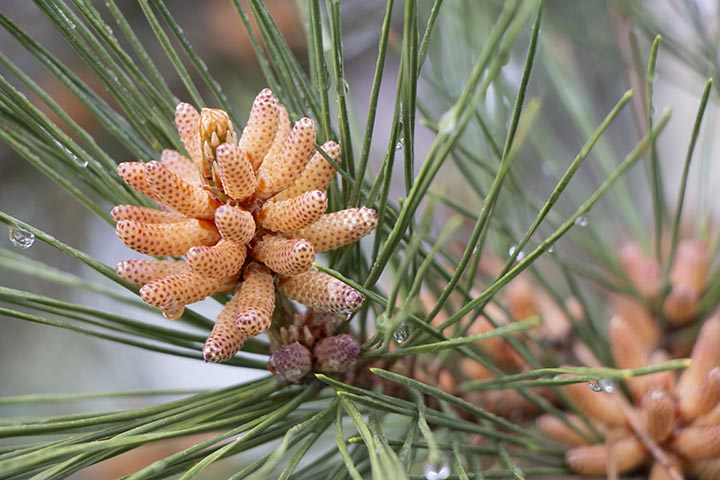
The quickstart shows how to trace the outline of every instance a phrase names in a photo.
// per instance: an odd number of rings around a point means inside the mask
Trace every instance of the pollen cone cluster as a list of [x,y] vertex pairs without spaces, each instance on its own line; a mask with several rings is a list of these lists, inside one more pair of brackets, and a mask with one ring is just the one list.
[[[629,379],[626,386],[630,394],[628,399],[619,388],[590,388],[585,384],[572,384],[562,388],[580,413],[589,419],[590,425],[603,437],[598,439],[576,415],[566,414],[565,421],[550,415],[541,416],[537,422],[539,428],[553,438],[570,446],[565,455],[565,462],[572,471],[584,475],[606,475],[610,478],[644,467],[650,467],[648,478],[654,480],[692,478],[707,480],[720,478],[720,337],[720,316],[716,314],[705,322],[694,344],[690,366],[679,374],[669,371]],[[637,368],[659,363],[670,358],[665,351],[655,348],[651,342],[621,316],[614,316],[609,324],[609,341],[616,365],[620,368]]]
[[316,130],[312,119],[304,118],[291,125],[287,111],[266,88],[255,99],[247,124],[239,138],[226,112],[218,109],[204,109],[200,112],[187,103],[178,104],[175,114],[175,124],[190,158],[171,150],[165,150],[158,161],[121,163],[118,173],[129,186],[154,200],[159,208],[119,205],[112,210],[118,237],[130,248],[144,254],[160,257],[185,257],[177,259],[127,260],[117,265],[117,274],[139,286],[142,300],[160,309],[168,319],[177,319],[183,314],[185,306],[217,293],[232,293],[203,348],[206,361],[222,362],[231,358],[242,346],[246,339],[269,329],[275,307],[276,291],[316,310],[348,314],[361,306],[364,296],[353,288],[311,267],[316,255],[355,242],[372,231],[377,223],[376,211],[362,207],[327,213],[328,199],[324,192],[334,178],[336,170],[325,157],[340,162],[340,146],[330,140],[315,152]]

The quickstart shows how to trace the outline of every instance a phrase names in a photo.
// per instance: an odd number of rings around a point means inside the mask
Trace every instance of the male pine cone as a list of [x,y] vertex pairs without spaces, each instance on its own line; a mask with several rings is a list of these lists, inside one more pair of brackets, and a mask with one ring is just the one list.
[[[246,125],[239,139],[226,112],[218,109],[204,109],[200,112],[187,103],[178,104],[174,123],[191,159],[173,150],[163,150],[159,161],[121,163],[117,171],[129,186],[158,202],[160,209],[126,205],[116,206],[112,211],[118,236],[128,247],[145,254],[164,257],[186,257],[182,259],[127,260],[119,263],[116,270],[119,276],[139,286],[142,301],[161,309],[165,318],[176,319],[183,314],[185,306],[217,293],[233,292],[233,297],[225,305],[203,347],[205,361],[222,362],[232,358],[247,338],[269,330],[277,292],[320,311],[351,313],[359,308],[365,299],[360,292],[330,276],[311,268],[315,255],[358,241],[377,226],[377,212],[364,206],[325,214],[328,204],[325,191],[334,178],[336,170],[320,151],[315,151],[316,129],[312,119],[302,118],[292,126],[286,109],[269,89],[264,89],[255,99]],[[340,146],[331,140],[320,147],[334,162],[340,162]]]

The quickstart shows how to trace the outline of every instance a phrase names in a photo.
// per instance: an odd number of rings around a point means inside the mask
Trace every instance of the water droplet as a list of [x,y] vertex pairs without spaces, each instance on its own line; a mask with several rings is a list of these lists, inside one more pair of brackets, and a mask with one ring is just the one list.
[[589,222],[587,216],[581,216],[577,218],[576,219],[574,223],[576,226],[584,228],[588,226]]
[[175,320],[179,318],[183,315],[185,309],[183,305],[178,307],[171,307],[162,311],[163,315],[166,319],[171,320]]
[[83,168],[87,168],[89,164],[89,162],[87,161],[83,161],[81,165]]
[[612,380],[604,378],[599,379],[593,379],[588,382],[589,388],[594,392],[598,392],[612,393],[616,386]]
[[594,392],[599,392],[603,391],[602,387],[600,385],[598,380],[593,379],[588,381],[588,385],[590,389]]
[[444,462],[441,466],[428,462],[423,465],[423,474],[427,480],[444,480],[448,478],[451,472],[450,465]]
[[598,383],[604,392],[608,393],[612,393],[614,390],[616,385],[615,384],[612,380],[604,378],[601,378]]
[[555,245],[551,245],[547,250],[547,253],[554,254],[556,250],[555,247]]
[[404,144],[402,138],[403,137],[400,137],[397,142],[396,145],[396,150],[403,150],[404,146]]
[[[517,262],[522,261],[525,257],[525,251],[521,250],[517,253],[516,260]],[[510,247],[508,251],[508,255],[511,257],[515,254],[517,247],[518,246],[514,245]]]
[[32,246],[35,240],[35,235],[28,231],[19,227],[11,227],[9,230],[9,238],[12,245],[18,248],[22,249],[26,249]]
[[347,80],[343,79],[342,86],[342,91],[343,95],[347,95],[345,94],[349,93],[349,88],[350,90],[349,83],[348,84]]
[[406,341],[410,335],[410,329],[406,322],[402,322],[396,329],[393,333],[394,340],[398,343],[402,343]]

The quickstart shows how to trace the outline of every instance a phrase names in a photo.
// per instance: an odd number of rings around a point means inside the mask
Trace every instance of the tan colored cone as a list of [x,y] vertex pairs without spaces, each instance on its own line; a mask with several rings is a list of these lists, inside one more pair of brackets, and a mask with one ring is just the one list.
[[631,296],[615,294],[610,297],[611,310],[625,319],[637,336],[643,339],[647,344],[652,346],[651,350],[659,345],[661,334],[661,330],[659,324],[650,312],[648,308],[639,301]]
[[257,181],[251,164],[246,155],[237,145],[230,143],[225,143],[218,146],[216,150],[216,168],[221,181],[224,193],[230,198],[239,201],[246,200],[254,194],[257,185]]
[[[332,181],[335,176],[336,172],[335,168],[330,164],[320,152],[315,152],[310,160],[296,181],[292,185],[276,194],[272,199],[275,201],[284,200],[296,197],[303,193],[313,190],[325,191]],[[330,158],[337,163],[340,161],[341,149],[339,145],[333,141],[327,141],[321,148]]]
[[272,144],[278,129],[278,103],[276,98],[270,89],[266,88],[261,91],[254,100],[248,119],[239,141],[239,148],[246,153],[255,171],[262,161]]
[[142,223],[172,223],[188,219],[179,213],[131,205],[116,205],[111,211],[112,218],[117,222],[123,220],[129,220]]
[[674,428],[675,414],[675,401],[671,394],[663,390],[654,390],[646,393],[642,399],[640,415],[640,421],[644,429],[652,439],[658,442],[662,442],[666,440],[672,432]]
[[235,324],[241,330],[248,336],[254,336],[267,331],[270,327],[275,306],[275,293],[274,280],[270,271],[265,267],[256,263],[252,263],[245,268],[243,281],[239,291],[240,296]]
[[[292,129],[292,127],[288,112],[285,106],[279,103],[277,106],[278,120],[276,133],[271,145],[264,158],[256,159],[253,160],[253,167],[256,172],[265,159],[276,157],[281,151]],[[255,161],[259,161],[256,165]]]
[[315,253],[312,244],[303,239],[288,239],[273,235],[266,235],[253,245],[251,253],[252,257],[261,262],[277,273],[287,275],[292,275],[304,272],[310,268],[315,257]]
[[655,260],[648,258],[639,246],[635,243],[630,242],[624,245],[619,252],[619,259],[631,283],[644,298],[654,300],[658,297],[662,288],[662,275],[661,268]]
[[688,285],[682,284],[675,284],[665,300],[663,307],[663,314],[669,323],[675,327],[686,325],[695,318],[698,312],[698,305],[701,292]]
[[[613,396],[618,394],[617,392],[607,393],[602,391],[598,392],[593,391],[586,383],[577,383],[563,386],[562,388],[580,411],[604,423],[616,426],[623,426],[627,424],[627,420],[618,406],[613,400]],[[562,375],[559,377],[566,377],[570,375]]]
[[148,182],[156,193],[159,200],[170,208],[187,216],[202,219],[212,219],[216,208],[220,206],[220,202],[208,191],[198,186],[190,184],[171,171],[161,162],[153,161],[146,164],[145,177]]
[[575,429],[570,426],[559,418],[550,414],[543,414],[536,419],[536,426],[544,433],[553,439],[564,444],[571,446],[587,445],[590,443],[585,436],[582,435],[576,430],[585,431],[586,427],[577,416],[569,414],[564,415],[565,419],[572,425],[576,427]]
[[273,232],[293,232],[308,226],[317,221],[327,209],[328,203],[327,196],[322,191],[314,190],[300,195],[299,197],[281,201],[266,201],[256,218],[262,227]]
[[221,363],[226,361],[233,357],[243,346],[247,337],[244,332],[236,326],[235,321],[240,301],[240,295],[238,290],[226,304],[219,315],[211,332],[207,338],[203,347],[203,357],[207,362]]
[[694,460],[711,459],[720,457],[720,425],[715,425],[706,427],[687,427],[676,432],[673,441],[673,447],[677,453],[688,459]]
[[204,181],[197,167],[193,162],[174,150],[165,149],[161,155],[160,162],[164,164],[170,170],[188,183],[197,186],[201,186],[204,182]]
[[690,422],[700,416],[709,412],[719,404],[720,400],[720,367],[715,367],[710,370],[701,383],[696,395],[688,395],[678,391],[678,402],[681,416],[686,422]]
[[688,469],[689,473],[695,476],[699,480],[716,480],[720,478],[720,458],[713,459],[705,460],[694,462],[688,462]]
[[243,244],[249,243],[255,235],[256,227],[255,221],[251,213],[240,207],[228,205],[222,205],[216,209],[214,217],[215,223],[223,238]]
[[190,247],[198,245],[213,245],[220,239],[220,235],[211,222],[193,219],[188,219],[179,222],[164,224],[149,224],[125,220],[118,222],[116,226],[116,232],[121,241],[131,249],[148,255],[167,256],[182,256]]
[[187,271],[182,273],[165,277],[152,281],[140,289],[140,293],[142,300],[150,305],[160,308],[165,311],[181,307],[201,300],[208,296],[217,288],[221,281],[220,279],[212,279],[198,274],[191,271]]
[[126,260],[118,263],[116,267],[116,273],[122,278],[138,286],[142,286],[155,280],[164,277],[181,273],[190,269],[188,262],[176,260]]
[[[646,366],[652,346],[635,332],[625,318],[616,315],[611,318],[608,328],[610,346],[617,368],[628,369],[640,368]],[[645,393],[647,381],[646,377],[636,377],[628,379],[628,385],[632,391],[635,398],[638,399]]]
[[313,224],[296,232],[295,237],[304,238],[314,245],[316,253],[326,252],[356,242],[371,232],[377,226],[378,218],[377,213],[372,209],[363,207],[343,210],[338,212],[323,215]]
[[631,471],[639,467],[648,460],[648,454],[640,442],[634,437],[627,437],[616,442],[613,446],[611,454],[607,444],[573,447],[565,453],[565,462],[573,472],[583,475],[603,475],[608,473],[608,467],[611,460],[610,455],[612,455],[619,474]]
[[175,116],[175,125],[179,135],[191,159],[198,169],[202,167],[202,159],[201,146],[199,132],[200,113],[191,105],[186,103],[181,103],[176,107]]
[[159,200],[156,193],[147,181],[145,177],[145,171],[146,163],[142,162],[124,162],[119,164],[117,169],[118,173],[125,183],[137,191],[155,200]]
[[281,277],[278,289],[283,294],[309,307],[319,311],[349,314],[360,308],[366,297],[353,288],[325,273],[314,270],[311,270],[301,274]]
[[187,260],[194,271],[202,275],[213,278],[222,278],[238,274],[246,258],[246,245],[229,240],[221,239],[215,246],[197,246],[190,248],[187,252]]
[[267,155],[260,166],[257,172],[258,185],[256,194],[260,198],[265,199],[288,187],[294,183],[310,159],[316,139],[316,129],[314,121],[308,118],[302,118],[294,126],[280,152],[274,156]]
[[716,315],[705,321],[705,322],[697,338],[692,351],[691,357],[692,363],[680,376],[676,389],[676,395],[678,396],[680,405],[683,405],[691,410],[687,405],[692,405],[701,390],[703,381],[710,370],[714,367],[720,364],[720,329],[720,317]]

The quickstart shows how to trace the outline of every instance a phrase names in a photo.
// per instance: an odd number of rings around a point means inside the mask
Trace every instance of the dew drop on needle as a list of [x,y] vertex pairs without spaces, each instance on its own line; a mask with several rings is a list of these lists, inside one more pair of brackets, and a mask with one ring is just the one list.
[[34,234],[26,230],[19,227],[11,227],[9,230],[9,238],[12,245],[18,248],[22,249],[26,249],[30,247],[34,244],[35,238]]

